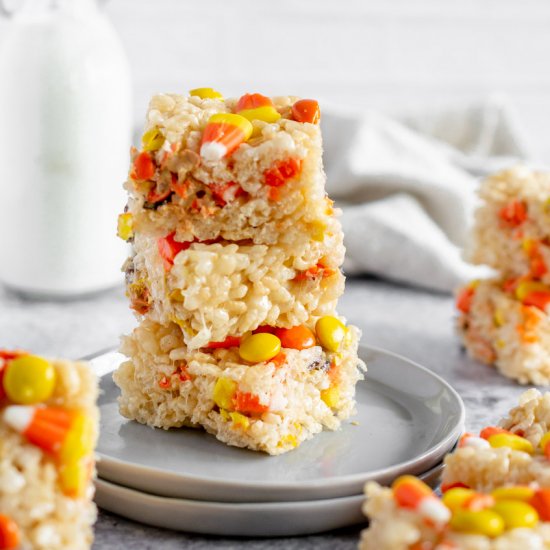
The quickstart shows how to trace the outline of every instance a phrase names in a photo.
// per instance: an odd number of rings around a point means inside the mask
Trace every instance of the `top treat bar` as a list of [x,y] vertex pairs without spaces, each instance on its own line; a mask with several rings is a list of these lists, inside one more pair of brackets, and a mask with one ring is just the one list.
[[483,182],[479,193],[482,203],[476,214],[472,238],[465,254],[467,260],[477,264],[485,264],[500,271],[505,278],[520,277],[539,280],[550,285],[550,174],[533,171],[521,166],[495,174]]
[[323,240],[326,231],[339,231],[330,200],[325,195],[318,102],[288,97],[270,99],[259,94],[246,94],[238,100],[222,98],[220,94],[210,89],[197,89],[187,97],[175,94],[160,94],[153,97],[150,103],[141,150],[132,150],[132,165],[126,187],[130,195],[127,213],[121,216],[122,233],[128,232],[130,220],[134,231],[161,237],[176,231],[175,239],[180,242],[247,241],[257,244],[276,244],[286,234],[300,235],[309,240]]

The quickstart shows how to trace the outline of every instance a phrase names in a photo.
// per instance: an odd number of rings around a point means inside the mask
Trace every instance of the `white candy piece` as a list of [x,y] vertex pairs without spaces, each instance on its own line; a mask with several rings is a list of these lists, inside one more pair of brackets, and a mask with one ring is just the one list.
[[437,497],[427,497],[422,500],[419,505],[418,508],[419,513],[424,517],[429,519],[436,524],[441,525],[445,524],[451,519],[451,512]]
[[470,447],[478,449],[487,449],[491,447],[488,441],[482,438],[475,436],[470,436],[472,437],[465,438],[462,443],[462,447]]
[[207,142],[202,144],[200,151],[200,156],[207,162],[216,162],[220,160],[227,154],[227,150],[226,146],[218,142]]
[[3,419],[5,423],[19,433],[25,432],[31,423],[33,419],[36,407],[30,406],[24,406],[14,405],[6,407],[3,413]]

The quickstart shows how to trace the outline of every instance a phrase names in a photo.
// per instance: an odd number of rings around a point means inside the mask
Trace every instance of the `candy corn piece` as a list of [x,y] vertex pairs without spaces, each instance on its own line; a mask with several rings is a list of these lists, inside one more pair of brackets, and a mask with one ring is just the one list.
[[238,114],[224,113],[218,113],[210,117],[203,134],[200,151],[201,157],[208,162],[216,162],[235,151],[241,144],[249,139],[254,129],[248,119]]
[[212,88],[208,87],[204,87],[200,88],[197,88],[190,90],[189,95],[191,96],[198,97],[202,99],[223,99],[223,95],[219,92]]
[[261,120],[270,123],[275,122],[281,118],[280,114],[275,108],[271,99],[258,93],[252,94],[244,94],[239,100],[235,109],[235,112],[251,121],[254,120]]
[[424,517],[437,525],[442,525],[448,522],[451,516],[449,509],[438,499],[428,485],[413,476],[406,475],[397,479],[392,486],[394,499],[399,506],[405,508],[414,509]]
[[23,435],[27,440],[47,453],[56,457],[60,464],[60,480],[64,492],[77,497],[88,480],[85,474],[86,465],[80,463],[83,458],[90,455],[93,449],[93,428],[90,419],[79,412],[61,408],[38,406],[22,406],[15,405],[6,407],[3,413],[3,419],[6,424]]

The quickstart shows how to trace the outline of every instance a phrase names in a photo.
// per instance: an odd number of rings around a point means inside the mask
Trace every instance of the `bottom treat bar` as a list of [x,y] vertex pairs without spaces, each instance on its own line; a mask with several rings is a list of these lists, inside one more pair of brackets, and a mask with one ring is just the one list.
[[120,411],[126,417],[148,425],[165,429],[198,424],[227,444],[277,454],[291,450],[324,428],[335,429],[355,411],[355,386],[365,365],[357,356],[359,332],[355,327],[346,327],[338,318],[326,316],[309,326],[302,325],[288,329],[265,327],[240,339],[232,338],[202,350],[190,350],[184,346],[180,328],[174,324],[162,325],[146,319],[130,336],[124,338],[121,351],[130,358],[114,373],[114,380],[121,389]]
[[365,486],[367,499],[363,507],[364,512],[370,519],[370,526],[363,531],[359,548],[365,550],[531,550],[548,548],[550,544],[550,503],[544,499],[550,494],[550,489],[522,487],[499,488],[488,494],[462,488],[451,489],[440,499],[420,480],[411,476],[405,476],[396,480],[391,488],[384,488],[372,481]]
[[488,280],[472,282],[458,293],[457,306],[460,312],[458,327],[468,352],[473,358],[488,364],[494,364],[506,376],[517,380],[522,383],[550,384],[550,317],[545,310],[550,301],[550,287],[533,280],[515,279],[506,281]]
[[91,548],[92,528],[96,515],[96,508],[92,501],[94,491],[91,479],[94,473],[94,449],[97,436],[98,412],[95,405],[97,394],[97,381],[86,364],[59,360],[50,361],[22,352],[9,352],[0,350],[0,546],[2,550],[10,549],[57,550],[62,549],[81,550]]
[[526,484],[536,483],[542,486],[550,486],[550,393],[543,394],[532,388],[521,396],[519,406],[511,410],[508,416],[500,422],[500,427],[488,427],[482,430],[479,435],[465,434],[462,438],[456,451],[446,457],[442,486],[444,490],[457,485],[479,490],[488,491],[506,484]]

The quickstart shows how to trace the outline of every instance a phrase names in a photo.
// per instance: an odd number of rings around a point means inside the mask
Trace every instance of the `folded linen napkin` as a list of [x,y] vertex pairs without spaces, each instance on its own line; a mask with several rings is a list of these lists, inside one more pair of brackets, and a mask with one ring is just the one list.
[[488,270],[466,264],[461,257],[461,249],[466,239],[477,199],[475,192],[480,177],[499,169],[531,159],[531,153],[512,108],[501,98],[490,98],[482,102],[415,116],[391,118],[375,111],[356,113],[325,109],[322,122],[325,145],[325,162],[328,192],[344,210],[342,221],[346,237],[347,259],[344,268],[348,274],[369,273],[397,281],[445,292],[451,291],[463,281],[488,274]]

